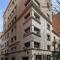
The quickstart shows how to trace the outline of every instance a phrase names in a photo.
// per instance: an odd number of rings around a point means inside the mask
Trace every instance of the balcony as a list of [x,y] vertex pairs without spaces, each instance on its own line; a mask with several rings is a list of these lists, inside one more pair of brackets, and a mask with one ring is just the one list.
[[40,43],[38,42],[34,42],[34,48],[40,48]]
[[9,54],[10,53],[6,53],[2,55],[8,56]]
[[13,47],[12,46],[11,50],[12,54],[14,52],[16,52],[17,48],[15,47],[17,46]]
[[37,36],[40,37],[41,37],[40,29],[34,26],[31,26],[27,28],[23,31],[25,32],[23,36],[24,37],[26,37],[32,34]]
[[30,33],[24,33],[24,37],[26,37],[30,35],[32,33],[28,32]]
[[26,37],[32,34],[37,36],[40,37],[42,37],[40,35],[32,32],[33,33],[26,33],[25,32],[24,37]]
[[16,21],[16,16],[9,22],[8,27],[9,28],[14,25],[14,24]]
[[37,6],[40,7],[40,4],[38,0],[34,0]]
[[25,4],[25,6],[27,6],[31,0],[27,0]]
[[41,24],[40,20],[40,16],[38,14],[34,12],[34,20]]

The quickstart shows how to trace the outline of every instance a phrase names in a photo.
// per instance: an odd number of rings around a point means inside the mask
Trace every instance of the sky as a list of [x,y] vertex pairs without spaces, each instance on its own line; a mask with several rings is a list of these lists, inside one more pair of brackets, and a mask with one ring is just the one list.
[[[6,9],[8,4],[8,0],[0,0],[0,32],[3,31],[3,16],[4,12]],[[57,6],[56,0],[52,0],[53,2],[53,6]]]
[[3,31],[3,15],[6,8],[8,4],[8,0],[0,0],[0,32]]
[[[60,13],[60,4],[59,6],[56,0],[52,0],[53,7],[52,10],[54,13],[57,13],[55,9],[56,8]],[[58,0],[59,1],[60,3],[60,0]]]

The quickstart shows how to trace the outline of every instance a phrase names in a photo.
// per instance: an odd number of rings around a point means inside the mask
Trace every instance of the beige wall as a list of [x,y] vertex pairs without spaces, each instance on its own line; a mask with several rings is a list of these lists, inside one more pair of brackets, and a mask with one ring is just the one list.
[[[39,49],[47,50],[47,45],[50,45],[52,48],[52,41],[53,35],[52,37],[53,33],[52,35],[52,29],[53,31],[51,23],[52,19],[51,11],[46,7],[47,3],[47,1],[45,0],[38,0],[39,3],[41,3],[40,8],[38,5],[34,0],[31,0],[34,2],[32,8],[31,5],[32,2],[31,2],[26,6],[25,7],[26,0],[16,0],[14,5],[10,5],[12,6],[8,5],[11,7],[8,7],[7,11],[5,12],[4,17],[6,16],[6,20],[4,21],[6,21],[6,25],[4,27],[7,29],[5,30],[6,32],[5,31],[3,36],[2,34],[1,40],[2,39],[4,43],[4,48],[3,46],[4,50],[3,48],[2,52],[3,50],[5,55],[7,53],[5,52],[8,48],[8,51],[6,52],[11,53],[12,52],[11,49],[12,47],[16,47],[16,51],[14,52],[19,51],[21,51],[22,50],[22,52],[11,54],[8,56],[9,60],[11,60],[12,55],[13,56],[17,56],[17,59],[15,60],[19,59],[17,60],[21,59],[20,60],[23,58],[21,57],[28,56],[29,56],[29,60],[33,60],[35,56],[34,57],[34,53],[35,55],[44,54],[50,54],[52,53],[48,51],[46,52],[41,51],[43,52],[41,52],[37,50],[38,51],[34,50],[28,50],[28,54],[27,51],[23,51],[25,49],[26,49],[25,45],[23,45],[27,42],[30,42],[30,47],[28,48],[34,48],[34,42],[36,42],[40,43],[40,45]],[[39,32],[41,35],[41,37],[37,36],[38,35],[31,34],[26,37],[24,37],[25,29],[27,29],[30,25],[30,33],[33,33],[31,32],[35,33],[34,27],[38,28],[41,32]],[[8,16],[11,14],[14,9],[15,5],[16,7],[16,12],[15,10],[16,18],[17,18],[15,22],[12,24],[10,28],[8,26],[11,21],[12,23],[11,19],[11,17],[9,21],[8,19]],[[35,12],[38,16],[39,15],[40,18],[39,18],[37,23],[37,20],[34,15]],[[50,41],[47,40],[47,34],[49,34],[51,36]],[[13,37],[16,36],[16,42],[15,39],[12,43],[11,41],[12,36]],[[30,11],[30,16],[26,19],[24,18]],[[51,25],[50,26],[50,30],[47,29],[47,24]],[[6,44],[8,40],[9,44],[6,46],[5,47],[5,42]],[[48,19],[47,13],[51,14],[48,16],[50,16]],[[7,39],[8,34],[9,32],[9,36]],[[12,16],[13,19],[12,20],[14,20],[14,17]],[[37,9],[38,6],[39,9]],[[47,20],[50,19],[50,21]],[[13,28],[13,33],[12,31]],[[34,4],[35,2],[35,6]],[[12,4],[12,1],[11,2]]]

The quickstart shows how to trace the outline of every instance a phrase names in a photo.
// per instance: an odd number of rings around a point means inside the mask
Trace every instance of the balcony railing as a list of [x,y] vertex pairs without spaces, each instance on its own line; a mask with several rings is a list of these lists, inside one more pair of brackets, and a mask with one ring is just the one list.
[[38,0],[35,0],[35,2],[36,2],[38,6],[40,6],[40,2],[39,4]]
[[35,36],[41,37],[41,35],[33,32],[28,32],[30,33],[24,33],[24,37],[26,37],[32,34],[37,35]]
[[27,3],[26,1],[25,6],[29,5],[27,4],[32,0],[27,0]]

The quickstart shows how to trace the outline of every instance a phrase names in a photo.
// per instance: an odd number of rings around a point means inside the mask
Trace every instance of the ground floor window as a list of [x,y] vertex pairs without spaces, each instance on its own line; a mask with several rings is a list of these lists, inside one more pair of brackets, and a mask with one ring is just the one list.
[[43,59],[42,57],[43,60],[47,60],[47,55],[43,55]]
[[4,60],[3,56],[1,59],[2,60]]
[[50,55],[36,55],[36,60],[51,60],[51,59]]
[[36,60],[42,60],[42,55],[36,55]]
[[29,60],[29,58],[27,57],[22,57],[22,60]]
[[51,60],[51,59],[50,55],[47,55],[47,60]]
[[5,59],[6,60],[8,60],[7,56]]
[[11,60],[16,60],[16,58],[14,57],[12,57]]

